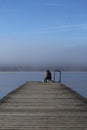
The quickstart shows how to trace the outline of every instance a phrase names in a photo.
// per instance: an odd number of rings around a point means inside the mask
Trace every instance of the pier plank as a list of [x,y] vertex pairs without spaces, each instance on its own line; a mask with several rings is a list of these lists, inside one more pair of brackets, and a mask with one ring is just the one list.
[[17,89],[7,95],[7,96],[0,100],[0,130],[87,130],[87,100],[82,97],[78,94],[64,85],[59,83],[50,83],[32,82],[28,82],[26,83]]

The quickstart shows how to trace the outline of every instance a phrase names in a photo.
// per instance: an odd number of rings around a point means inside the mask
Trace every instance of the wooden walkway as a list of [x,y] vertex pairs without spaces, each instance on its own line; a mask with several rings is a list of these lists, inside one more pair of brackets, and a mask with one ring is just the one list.
[[56,83],[48,83],[32,82],[28,82],[14,91],[10,93],[0,101],[0,130],[87,130],[87,100],[83,98],[73,91],[68,88],[62,84]]

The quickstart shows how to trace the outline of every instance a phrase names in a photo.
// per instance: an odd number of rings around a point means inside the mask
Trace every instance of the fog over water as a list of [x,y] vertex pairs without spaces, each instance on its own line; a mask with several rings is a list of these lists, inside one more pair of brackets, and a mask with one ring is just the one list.
[[75,45],[71,47],[72,46],[59,46],[55,44],[49,45],[51,44],[40,44],[34,45],[33,43],[32,47],[30,44],[30,46],[26,44],[21,46],[17,45],[19,46],[9,45],[8,43],[5,45],[1,45],[0,50],[0,65],[25,65],[38,66],[42,66],[46,65],[50,66],[55,65],[66,65],[81,66],[86,66],[87,64],[86,56],[87,54],[87,45]]

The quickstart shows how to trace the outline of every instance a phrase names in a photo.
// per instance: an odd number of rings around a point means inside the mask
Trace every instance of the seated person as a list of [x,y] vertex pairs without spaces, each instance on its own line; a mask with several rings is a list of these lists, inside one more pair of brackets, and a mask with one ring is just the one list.
[[45,74],[44,72],[45,77],[44,82],[51,81],[51,72],[48,70],[46,70]]

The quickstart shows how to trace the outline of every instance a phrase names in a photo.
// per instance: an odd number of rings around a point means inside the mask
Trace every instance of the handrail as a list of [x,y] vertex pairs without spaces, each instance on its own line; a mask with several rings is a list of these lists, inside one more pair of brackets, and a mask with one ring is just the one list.
[[54,73],[54,83],[55,81],[55,73],[58,72],[59,72],[59,81],[57,82],[61,83],[61,71],[59,70],[55,70]]

